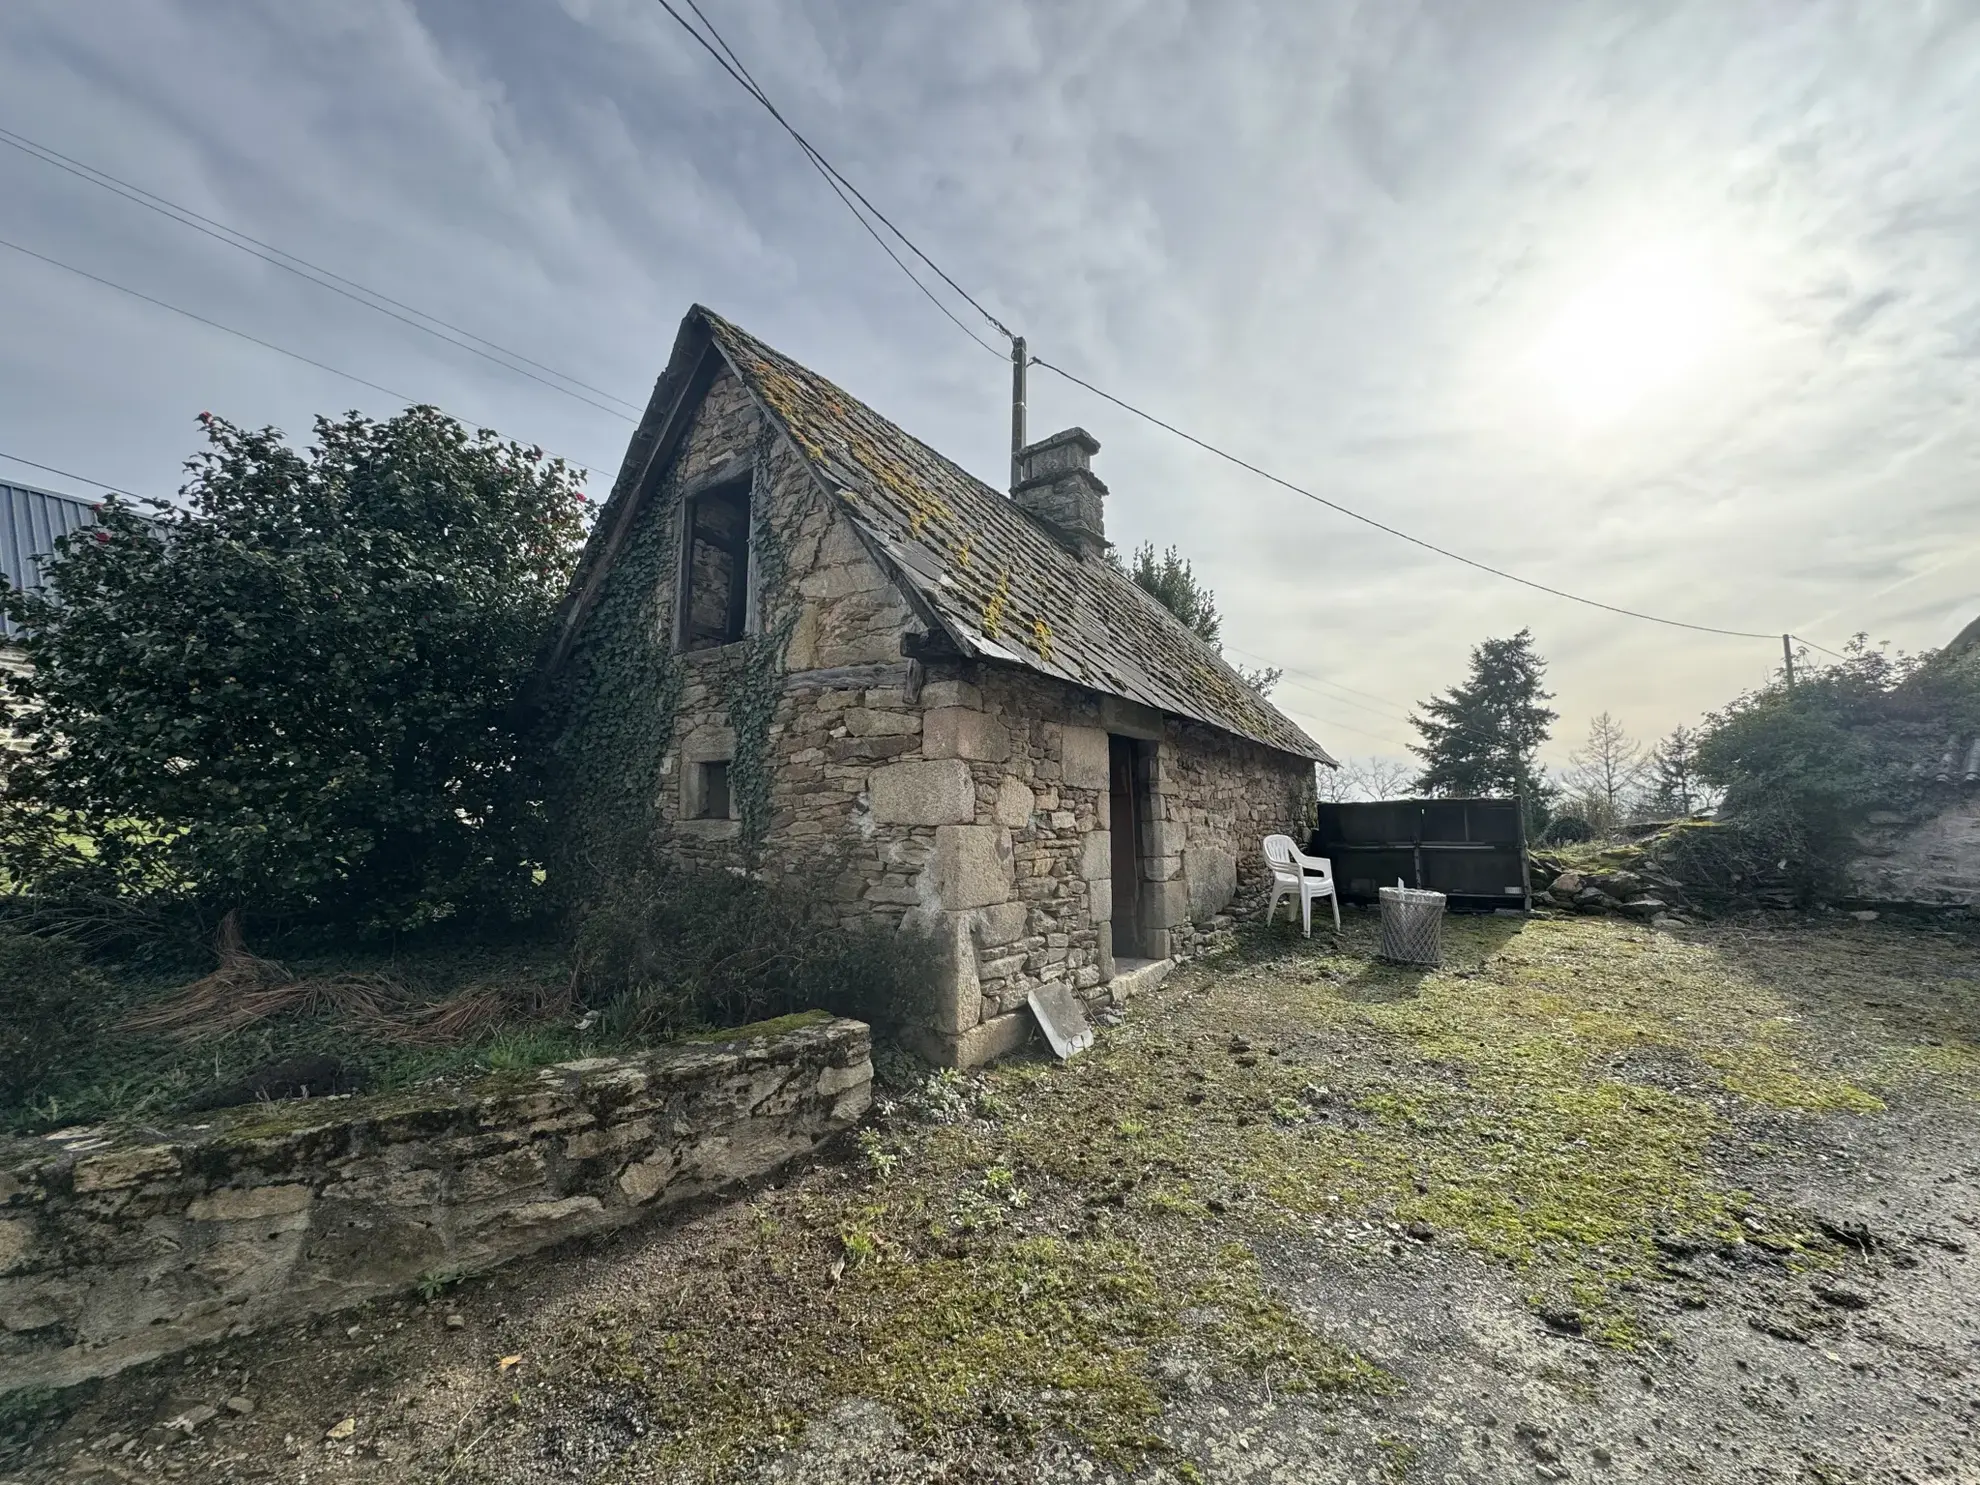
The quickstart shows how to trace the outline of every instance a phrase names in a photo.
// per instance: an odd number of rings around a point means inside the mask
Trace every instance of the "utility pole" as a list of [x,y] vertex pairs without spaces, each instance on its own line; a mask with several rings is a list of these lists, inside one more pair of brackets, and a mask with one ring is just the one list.
[[1012,396],[1011,489],[1015,489],[1021,478],[1018,454],[1025,444],[1026,416],[1026,381],[1027,349],[1024,337],[1015,335],[1012,339]]
[[1794,661],[1790,634],[1784,633],[1782,639],[1786,685],[1791,691],[1795,684]]

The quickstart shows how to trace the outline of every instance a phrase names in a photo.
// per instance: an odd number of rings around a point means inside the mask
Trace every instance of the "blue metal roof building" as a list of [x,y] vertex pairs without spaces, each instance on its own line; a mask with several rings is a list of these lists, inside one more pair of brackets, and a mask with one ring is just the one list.
[[[55,538],[96,523],[96,505],[92,502],[31,487],[0,481],[0,571],[11,586],[30,589],[41,584],[39,561],[52,552]],[[0,617],[0,641],[15,638],[15,625]]]

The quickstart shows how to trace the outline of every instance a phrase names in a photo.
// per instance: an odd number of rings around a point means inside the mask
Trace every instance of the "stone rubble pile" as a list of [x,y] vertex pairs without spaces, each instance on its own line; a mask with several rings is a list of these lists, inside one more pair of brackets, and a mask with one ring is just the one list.
[[1634,868],[1592,869],[1576,870],[1563,860],[1535,852],[1530,859],[1534,906],[1558,908],[1585,914],[1608,914],[1626,916],[1653,923],[1688,923],[1693,906],[1680,883],[1645,859]]

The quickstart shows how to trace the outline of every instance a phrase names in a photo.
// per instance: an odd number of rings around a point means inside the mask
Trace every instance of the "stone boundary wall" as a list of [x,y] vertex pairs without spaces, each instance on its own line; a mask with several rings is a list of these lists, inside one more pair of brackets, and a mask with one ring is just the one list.
[[407,1290],[424,1280],[477,1272],[574,1237],[616,1229],[668,1204],[729,1188],[771,1171],[859,1121],[871,1099],[870,1030],[860,1022],[819,1016],[714,1043],[681,1044],[635,1056],[586,1060],[454,1086],[437,1084],[396,1095],[303,1100],[225,1110],[206,1123],[162,1131],[64,1130],[45,1137],[0,1141],[0,1395],[27,1386],[67,1386],[225,1336]]

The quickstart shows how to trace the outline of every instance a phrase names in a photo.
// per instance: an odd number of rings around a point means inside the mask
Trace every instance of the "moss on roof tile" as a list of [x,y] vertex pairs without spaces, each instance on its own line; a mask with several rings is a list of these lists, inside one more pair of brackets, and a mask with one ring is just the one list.
[[1332,761],[1303,731],[1251,689],[1223,659],[1107,561],[1078,557],[1008,499],[846,392],[713,313],[696,307],[689,322],[698,316],[732,366],[787,432],[825,487],[845,502],[850,517],[881,545],[898,552],[915,542],[941,568],[937,575],[897,562],[900,580],[964,635],[981,633],[1001,653],[1050,675],[1220,728],[1281,751]]

